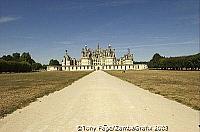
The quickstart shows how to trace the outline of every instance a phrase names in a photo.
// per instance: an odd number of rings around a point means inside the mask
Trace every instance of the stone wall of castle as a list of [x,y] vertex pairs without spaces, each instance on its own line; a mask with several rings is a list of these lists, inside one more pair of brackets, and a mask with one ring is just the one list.
[[147,65],[145,64],[135,64],[133,65],[112,65],[96,66],[91,65],[85,66],[49,66],[47,67],[47,71],[56,71],[60,70],[65,71],[87,71],[102,70],[143,70],[148,69]]
[[86,44],[84,48],[82,48],[81,55],[81,59],[79,60],[74,59],[76,58],[72,58],[68,55],[67,50],[62,61],[62,66],[50,66],[46,69],[49,71],[59,70],[68,71],[78,71],[97,70],[139,70],[146,69],[148,68],[146,64],[133,64],[133,54],[131,54],[130,49],[128,49],[128,53],[118,59],[116,58],[115,49],[112,48],[111,45],[107,45],[109,46],[105,49],[100,48],[98,43],[98,47],[94,50],[87,47],[87,45]]

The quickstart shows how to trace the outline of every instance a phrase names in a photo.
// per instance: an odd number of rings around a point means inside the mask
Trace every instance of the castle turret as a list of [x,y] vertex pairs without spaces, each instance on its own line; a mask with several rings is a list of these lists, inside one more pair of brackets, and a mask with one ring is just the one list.
[[84,49],[83,47],[81,54],[82,54],[81,57],[81,61],[80,59],[81,65],[91,65],[92,63],[91,57],[91,53],[90,49],[87,48],[87,46],[86,44]]
[[68,54],[68,51],[66,49],[64,59],[62,61],[62,66],[69,66],[70,64],[71,58]]
[[129,48],[127,49],[128,51],[128,53],[124,55],[123,60],[123,64],[128,65],[132,65],[133,63],[133,53],[132,55]]

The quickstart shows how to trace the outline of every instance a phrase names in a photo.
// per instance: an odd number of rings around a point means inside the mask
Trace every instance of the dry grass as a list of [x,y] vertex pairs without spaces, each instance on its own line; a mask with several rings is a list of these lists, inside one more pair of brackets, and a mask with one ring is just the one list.
[[91,72],[64,72],[58,71],[60,72],[47,72],[27,73],[6,74],[0,74],[0,118],[4,117],[7,114],[11,113],[17,109],[21,108],[36,100],[38,98],[53,92],[61,89],[69,85],[76,80],[90,73]]
[[127,71],[123,74],[122,71],[108,71],[109,74],[116,76],[122,79],[132,83],[142,88],[150,91],[151,92],[162,95],[167,98],[172,100],[176,100],[176,101],[191,107],[197,110],[200,110],[200,77],[200,72],[198,71],[179,71],[149,70],[145,70],[141,71]]

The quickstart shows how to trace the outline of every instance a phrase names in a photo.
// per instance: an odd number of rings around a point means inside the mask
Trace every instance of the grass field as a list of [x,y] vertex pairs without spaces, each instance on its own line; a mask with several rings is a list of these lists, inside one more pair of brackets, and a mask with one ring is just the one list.
[[0,74],[0,118],[4,117],[7,114],[11,113],[17,109],[21,108],[36,100],[38,98],[53,92],[61,89],[69,85],[73,82],[90,73],[91,72],[64,72],[58,71],[60,72],[44,72],[26,73],[6,74]]
[[123,74],[122,71],[108,71],[109,74],[116,76],[122,79],[132,83],[142,88],[150,91],[150,92],[162,95],[167,98],[172,100],[176,100],[176,101],[191,107],[197,110],[200,110],[200,72],[198,71],[177,71],[157,70],[145,70],[141,71],[127,71]]

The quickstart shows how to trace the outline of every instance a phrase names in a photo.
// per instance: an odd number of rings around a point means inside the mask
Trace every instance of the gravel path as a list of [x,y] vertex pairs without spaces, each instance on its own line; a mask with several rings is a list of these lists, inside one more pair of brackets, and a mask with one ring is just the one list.
[[[103,131],[103,125],[113,126],[117,125],[122,126],[129,126],[133,129],[133,128],[142,130],[147,129],[154,131],[157,125],[170,132],[198,132],[199,130],[198,123],[199,125],[199,111],[196,111],[188,107],[173,101],[167,99],[159,95],[153,94],[134,85],[112,76],[102,71],[96,71],[79,80],[67,87],[48,96],[38,99],[38,101],[32,103],[28,106],[22,109],[20,109],[9,115],[0,121],[0,132],[77,132],[79,124],[83,131]],[[87,130],[84,129],[86,125]]]

